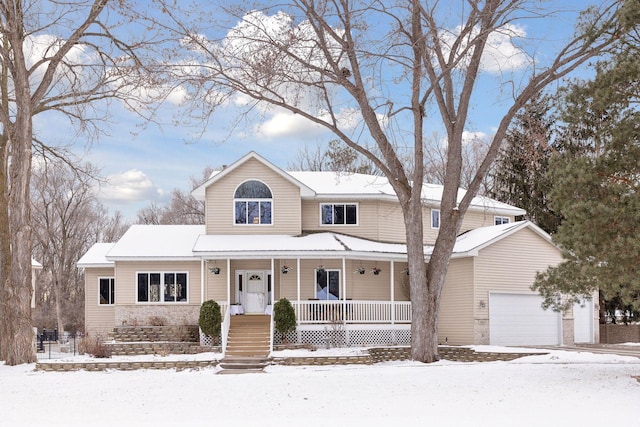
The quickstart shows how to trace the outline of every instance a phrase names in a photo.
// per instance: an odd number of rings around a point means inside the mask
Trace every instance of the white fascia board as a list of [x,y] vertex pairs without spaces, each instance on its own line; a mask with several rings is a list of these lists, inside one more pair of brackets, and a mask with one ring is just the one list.
[[190,261],[200,261],[200,257],[191,256],[189,257],[173,257],[151,256],[131,256],[129,257],[107,257],[108,261],[121,262],[155,261],[170,262],[174,261],[179,262]]
[[478,212],[488,212],[493,214],[502,215],[506,215],[521,216],[526,214],[526,210],[520,208],[514,207],[507,207],[503,206],[499,207],[494,207],[486,205],[470,205],[467,211]]
[[77,263],[76,266],[78,268],[113,268],[115,267],[115,263],[111,262],[108,262],[104,263]]
[[214,259],[220,260],[225,259],[267,259],[271,258],[284,259],[339,259],[343,258],[350,259],[361,259],[385,261],[401,261],[407,258],[406,254],[391,254],[347,251],[333,251],[301,252],[297,251],[293,252],[289,251],[273,251],[269,252],[198,252],[200,258],[209,260]]
[[342,194],[344,193],[332,194],[323,193],[317,195],[314,197],[303,197],[303,199],[309,200],[310,199],[320,201],[329,201],[342,200],[346,201],[375,200],[390,201],[394,202],[398,202],[398,198],[394,195],[382,194],[364,194],[360,193],[352,194]]

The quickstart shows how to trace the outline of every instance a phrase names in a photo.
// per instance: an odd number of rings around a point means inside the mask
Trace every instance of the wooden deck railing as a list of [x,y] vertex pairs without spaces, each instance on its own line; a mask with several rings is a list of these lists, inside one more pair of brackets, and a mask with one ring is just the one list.
[[296,311],[296,316],[299,324],[340,322],[349,323],[411,323],[411,302],[406,302],[347,300],[331,301],[307,300],[309,301],[291,301]]

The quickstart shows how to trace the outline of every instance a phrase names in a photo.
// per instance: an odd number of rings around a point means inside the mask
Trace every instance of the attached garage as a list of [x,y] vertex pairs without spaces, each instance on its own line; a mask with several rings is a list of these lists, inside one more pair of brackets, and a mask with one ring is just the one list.
[[552,310],[543,310],[541,306],[543,300],[539,295],[490,292],[489,297],[489,320],[490,344],[511,346],[526,345],[562,345],[562,326],[561,314]]

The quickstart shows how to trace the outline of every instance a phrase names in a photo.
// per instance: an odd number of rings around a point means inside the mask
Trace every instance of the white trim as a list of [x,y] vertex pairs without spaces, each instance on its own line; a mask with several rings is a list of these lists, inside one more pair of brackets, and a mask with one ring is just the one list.
[[[135,272],[134,281],[135,303],[137,305],[185,305],[189,304],[190,293],[189,291],[190,277],[189,271],[169,270],[158,271],[156,270],[138,270]],[[186,284],[185,289],[186,293],[186,297],[185,301],[138,301],[138,274],[160,274],[160,292],[159,296],[164,300],[164,291],[163,287],[164,283],[164,274],[186,274]]]
[[[432,208],[430,210],[430,223],[431,229],[439,230],[441,222],[441,213],[440,209]],[[434,213],[437,213],[438,225],[437,227],[434,227]]]
[[[114,306],[115,304],[115,294],[116,296],[115,287],[115,276],[99,276],[98,279],[98,306],[102,307],[103,306]],[[100,289],[100,281],[103,279],[108,279],[113,281],[113,302],[104,304],[103,305],[100,301],[101,294]],[[111,287],[111,282],[110,285]]]
[[250,159],[255,159],[282,177],[289,182],[300,188],[301,197],[313,197],[316,193],[310,188],[286,172],[264,158],[255,152],[251,151],[230,165],[214,175],[191,192],[191,195],[199,201],[204,201],[206,198],[206,189],[213,184],[222,178],[227,175]]
[[[359,212],[360,210],[358,202],[352,202],[342,201],[340,202],[321,202],[318,204],[319,214],[319,227],[354,227],[359,226]],[[344,206],[344,214],[345,224],[337,224],[333,223],[329,224],[323,224],[323,218],[322,207],[327,205],[331,205],[332,207],[336,205],[340,205]],[[350,224],[346,223],[346,205],[352,205],[356,207],[356,221],[354,224]],[[332,212],[332,222],[334,220]]]
[[[510,217],[509,216],[501,215],[494,215],[494,225],[500,225],[512,223],[512,221]],[[498,219],[502,220],[501,221],[500,224],[497,223]]]

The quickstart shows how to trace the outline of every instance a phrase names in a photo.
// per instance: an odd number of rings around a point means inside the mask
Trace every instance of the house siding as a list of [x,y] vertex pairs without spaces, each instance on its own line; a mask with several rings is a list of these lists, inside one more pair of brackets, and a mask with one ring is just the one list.
[[533,283],[537,273],[546,270],[549,266],[556,265],[562,260],[560,251],[554,246],[530,229],[524,228],[479,251],[479,255],[474,258],[474,270],[475,282],[473,311],[476,325],[476,344],[489,344],[489,292],[505,292],[534,294],[530,287]]
[[[487,210],[483,210],[469,209],[465,215],[460,231],[461,233],[467,231],[477,228],[495,225],[495,213]],[[515,220],[514,216],[506,215],[498,215],[504,217],[508,217],[510,222],[514,222]]]
[[[114,268],[85,268],[85,332],[94,335],[100,335],[106,338],[107,334],[113,330],[115,319],[115,305],[99,305],[99,278],[104,277],[115,277]],[[115,293],[116,303],[120,291],[117,280],[115,282]]]
[[[274,171],[255,159],[251,159],[240,165],[213,185],[209,186],[206,191],[206,234],[279,234],[298,235],[302,232],[301,217],[300,188],[285,179]],[[238,185],[249,179],[257,179],[268,185],[271,190],[273,198],[272,213],[273,225],[236,225],[234,219],[234,194]]]
[[440,345],[446,343],[453,345],[466,345],[474,343],[473,294],[474,271],[472,258],[468,258],[456,259],[451,261],[442,294],[438,319],[438,336]]
[[[199,261],[140,261],[138,262],[116,262],[116,298],[115,325],[129,324],[133,323],[148,324],[150,317],[156,316],[164,318],[169,325],[196,324],[201,302],[201,275],[200,271],[201,265]],[[188,272],[188,290],[186,303],[136,303],[137,284],[136,277],[137,272]]]

